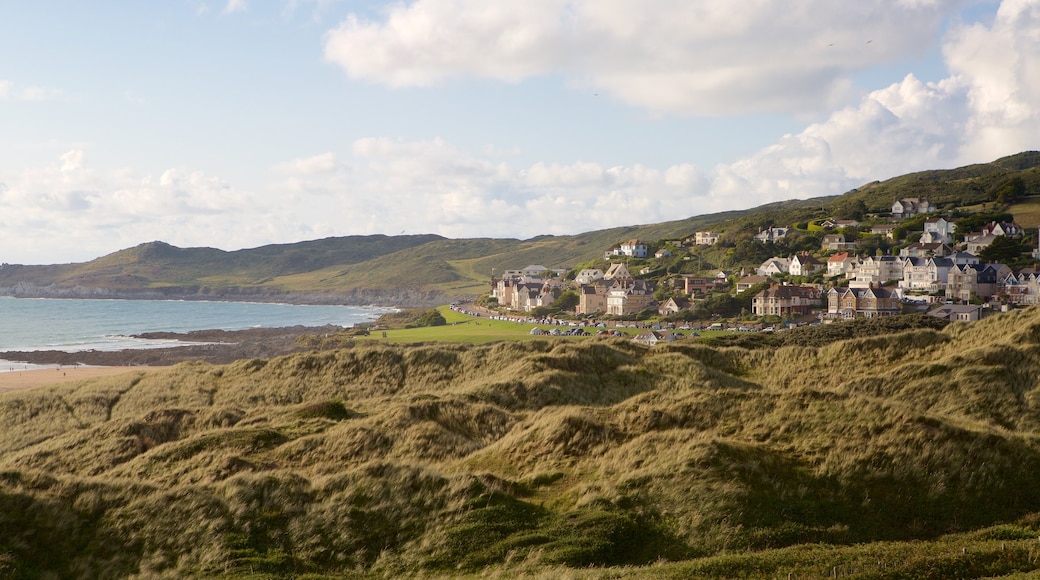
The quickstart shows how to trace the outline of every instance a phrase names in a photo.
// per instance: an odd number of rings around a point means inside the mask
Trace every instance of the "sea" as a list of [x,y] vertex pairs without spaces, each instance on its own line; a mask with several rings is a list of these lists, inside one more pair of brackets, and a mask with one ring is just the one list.
[[[179,332],[214,329],[233,330],[295,326],[317,326],[332,325],[344,327],[376,319],[389,309],[366,307],[213,301],[79,299],[45,299],[0,297],[0,352],[15,351],[59,350],[70,352],[90,350],[105,351],[176,346],[185,343],[173,340],[157,340],[133,338],[137,334],[162,331]],[[7,371],[51,367],[44,365],[32,365],[0,359],[0,372]]]

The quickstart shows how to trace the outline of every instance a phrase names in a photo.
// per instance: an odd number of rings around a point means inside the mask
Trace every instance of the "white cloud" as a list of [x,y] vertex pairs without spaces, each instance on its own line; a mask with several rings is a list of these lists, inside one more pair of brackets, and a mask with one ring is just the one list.
[[624,102],[655,110],[685,114],[723,114],[751,111],[814,111],[848,99],[851,89],[849,75],[868,67],[922,54],[933,44],[941,23],[961,1],[899,2],[868,0],[851,4],[812,0],[794,5],[778,0],[759,0],[752,6],[727,0],[538,0],[520,3],[497,3],[480,0],[418,0],[390,8],[382,21],[368,21],[352,15],[326,35],[325,56],[353,77],[392,86],[423,86],[468,75],[514,82],[534,75],[559,74],[608,92]]
[[243,12],[247,10],[248,6],[246,0],[228,0],[222,13],[225,14],[231,14],[239,12]]
[[311,175],[329,173],[337,170],[338,164],[335,155],[331,152],[327,152],[322,154],[310,157],[295,159],[287,163],[278,165],[275,169],[282,173],[298,175]]
[[836,194],[867,182],[925,169],[950,168],[986,161],[1040,147],[1040,46],[1040,3],[1027,0],[1004,0],[992,25],[976,24],[951,28],[942,49],[952,76],[937,82],[925,83],[910,75],[900,82],[866,95],[858,105],[837,111],[824,122],[812,125],[799,134],[787,137],[747,159],[720,169],[713,191],[721,195],[753,193],[763,201]]
[[64,98],[64,92],[58,89],[38,86],[29,86],[21,87],[10,81],[0,80],[0,100],[9,99],[27,102],[54,101],[60,100]]

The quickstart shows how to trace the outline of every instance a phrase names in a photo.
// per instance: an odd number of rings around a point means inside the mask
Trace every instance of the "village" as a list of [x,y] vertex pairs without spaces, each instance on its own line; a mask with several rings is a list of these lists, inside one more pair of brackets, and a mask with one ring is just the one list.
[[[696,249],[724,243],[725,235],[712,231],[697,231],[686,239],[652,243],[633,238],[604,251],[603,266],[568,270],[534,265],[493,276],[485,304],[505,316],[550,323],[579,320],[609,321],[611,325],[636,326],[653,330],[714,328],[777,331],[793,326],[824,324],[838,320],[882,317],[922,312],[952,321],[973,321],[995,312],[1040,303],[1040,274],[1035,262],[1040,259],[1040,248],[1024,246],[1027,233],[1011,219],[981,223],[976,231],[957,232],[956,220],[940,215],[926,198],[895,199],[890,215],[867,223],[852,219],[825,219],[814,225],[820,233],[818,248],[771,256],[758,264],[745,264],[738,269],[675,273],[659,267],[664,262],[676,263],[674,253],[688,251],[682,260],[697,259]],[[759,250],[785,246],[784,242],[803,231],[786,224],[762,228],[747,241]],[[1033,264],[1017,270],[991,257],[990,246],[1008,247]],[[647,332],[644,341],[673,338],[665,332]],[[897,228],[920,227],[903,233],[904,243],[895,243]],[[861,245],[876,248],[872,253],[858,254]],[[893,251],[881,250],[887,244]]]

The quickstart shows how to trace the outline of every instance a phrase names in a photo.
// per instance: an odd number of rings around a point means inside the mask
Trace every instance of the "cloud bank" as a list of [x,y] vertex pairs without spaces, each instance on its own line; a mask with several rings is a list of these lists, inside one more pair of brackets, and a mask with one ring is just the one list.
[[[864,93],[810,125],[745,158],[715,167],[699,167],[693,162],[655,168],[637,162],[615,166],[588,161],[518,163],[510,142],[468,152],[443,139],[405,140],[376,136],[353,141],[347,149],[305,154],[258,172],[259,187],[247,189],[190,168],[173,168],[154,176],[127,169],[104,171],[92,168],[87,151],[71,150],[48,165],[0,175],[0,204],[19,210],[0,213],[0,239],[8,262],[45,263],[91,258],[144,241],[161,239],[180,246],[207,245],[230,249],[338,235],[380,233],[435,233],[450,237],[531,237],[669,220],[782,200],[837,194],[867,182],[917,170],[956,167],[1039,147],[1040,109],[1040,2],[1003,0],[992,22],[949,25],[940,44],[948,75],[932,82],[908,75],[892,85]],[[722,2],[698,2],[699,19],[678,17],[680,4],[659,0],[633,18],[629,3],[605,0],[600,11],[581,1],[535,0],[528,10],[459,0],[420,0],[392,8],[381,22],[351,17],[326,36],[326,56],[355,77],[398,87],[439,83],[463,76],[481,76],[516,82],[535,74],[563,74],[575,81],[595,85],[641,107],[677,114],[740,111],[765,107],[802,112],[819,108],[848,88],[848,76],[853,70],[923,50],[924,40],[957,3],[937,1],[868,2],[840,9],[812,1],[803,11],[827,14],[828,27],[794,9],[737,10]],[[733,39],[763,36],[782,50],[740,45]],[[0,83],[0,100],[18,90],[9,83]],[[857,25],[876,17],[882,24]]]

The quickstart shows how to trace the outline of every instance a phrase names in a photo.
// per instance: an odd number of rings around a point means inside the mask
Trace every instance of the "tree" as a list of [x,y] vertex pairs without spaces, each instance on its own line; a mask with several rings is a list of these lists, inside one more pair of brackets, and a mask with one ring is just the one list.
[[990,199],[1001,204],[1010,204],[1023,196],[1026,190],[1024,182],[1018,175],[1008,180],[999,184],[991,192]]
[[430,309],[422,313],[416,320],[415,325],[419,327],[438,326],[446,325],[446,320],[440,312],[434,309]]
[[980,260],[986,262],[997,262],[1010,265],[1017,261],[1025,250],[1029,250],[1023,243],[1021,239],[1010,236],[997,236],[989,246],[980,251],[979,256]]
[[580,302],[580,297],[576,291],[572,290],[565,291],[557,298],[553,302],[550,306],[550,309],[556,312],[570,311],[574,311]]
[[832,206],[833,213],[835,219],[843,219],[860,220],[866,215],[868,210],[862,199],[852,199],[843,197]]

